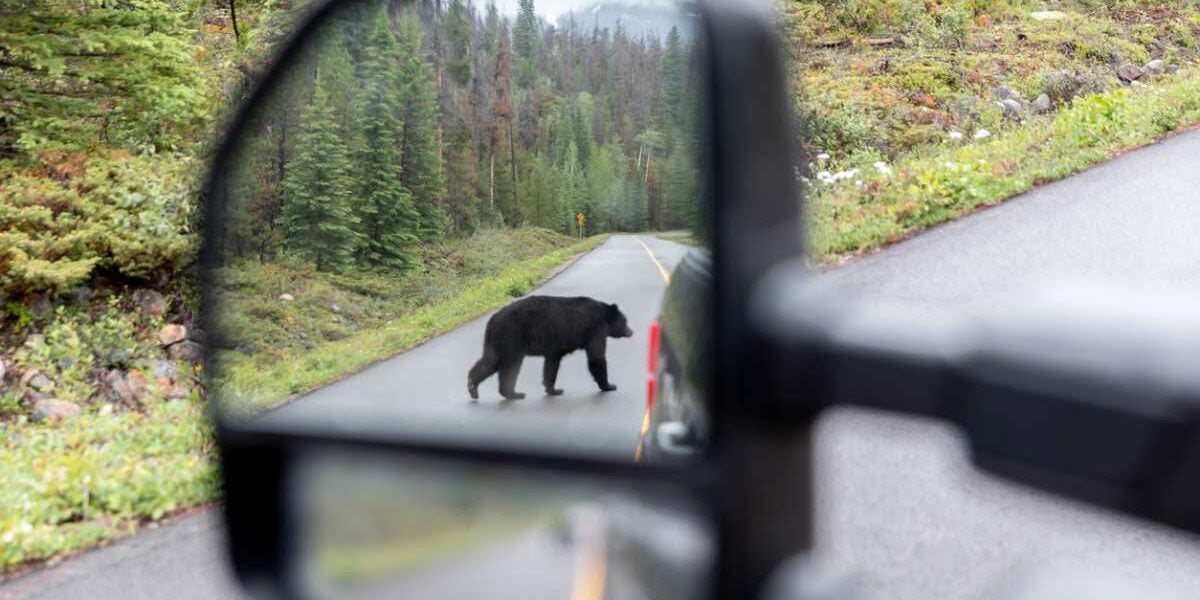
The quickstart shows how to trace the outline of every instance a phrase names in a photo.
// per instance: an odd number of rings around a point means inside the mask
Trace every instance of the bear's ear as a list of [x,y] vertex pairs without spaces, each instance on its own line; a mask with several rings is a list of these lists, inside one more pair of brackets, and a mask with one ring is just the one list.
[[610,314],[617,314],[620,312],[618,307],[616,303],[608,305],[608,310]]

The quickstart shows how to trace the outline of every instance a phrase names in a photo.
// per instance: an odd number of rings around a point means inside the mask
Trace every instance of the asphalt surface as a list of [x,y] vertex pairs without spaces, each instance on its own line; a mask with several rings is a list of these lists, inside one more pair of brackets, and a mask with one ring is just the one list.
[[[841,563],[858,565],[864,589],[882,598],[921,600],[988,598],[1011,585],[1058,573],[1074,586],[1104,579],[1099,596],[1071,590],[1054,598],[1200,598],[1200,539],[1045,496],[972,471],[963,441],[954,430],[928,422],[843,409],[828,416],[818,432],[819,544]],[[848,293],[923,307],[988,312],[1019,301],[1026,289],[1093,281],[1141,293],[1196,293],[1200,286],[1200,134],[1195,131],[1125,155],[1109,163],[925,233],[878,254],[854,261],[822,276]]]
[[584,351],[574,353],[563,358],[556,384],[565,394],[553,398],[543,394],[541,357],[525,358],[516,389],[527,396],[520,401],[504,401],[498,392],[499,378],[494,375],[479,385],[480,402],[471,402],[466,387],[468,369],[480,358],[487,318],[480,318],[409,351],[379,363],[359,373],[300,398],[266,416],[263,420],[290,430],[305,428],[360,433],[395,434],[527,448],[531,446],[632,461],[644,411],[647,332],[667,285],[656,261],[669,271],[687,250],[685,246],[648,236],[614,236],[539,288],[535,294],[561,296],[588,296],[617,305],[626,315],[634,337],[608,340],[607,353],[610,381],[619,387],[615,392],[600,392],[587,369]]
[[[1013,597],[1004,592],[1045,577],[1064,576],[1068,589],[1042,598],[1195,598],[1200,587],[1200,539],[1037,493],[972,471],[961,439],[953,430],[926,421],[841,409],[823,419],[817,440],[818,545],[824,555],[854,569],[867,597],[912,600]],[[839,268],[824,276],[856,293],[932,306],[989,308],[1012,299],[1010,292],[1040,281],[1086,277],[1144,291],[1200,284],[1200,145],[1200,133],[1190,133],[1125,156],[1083,174],[1042,188]],[[569,395],[551,401],[540,397],[540,360],[527,360],[519,386],[530,398],[516,403],[499,404],[493,379],[480,387],[493,393],[474,406],[466,402],[464,373],[479,352],[480,320],[337,385],[367,400],[346,410],[345,428],[380,426],[354,417],[373,410],[390,427],[408,427],[393,379],[378,371],[393,369],[453,384],[418,386],[417,400],[467,431],[480,419],[513,416],[512,436],[547,424],[553,430],[587,434],[581,450],[626,456],[640,420],[641,371],[645,348],[644,329],[662,288],[654,266],[635,239],[619,236],[551,281],[540,293],[573,294],[600,284],[627,313],[639,337],[610,344],[609,361],[620,390],[610,395],[596,395],[580,357],[567,357],[559,377]],[[169,525],[0,586],[0,600],[23,598],[233,598],[218,549],[219,534],[210,513]],[[321,417],[318,393],[294,405],[295,424]],[[643,237],[669,266],[681,248]],[[573,411],[594,413],[576,423]],[[410,366],[417,354],[429,358]]]

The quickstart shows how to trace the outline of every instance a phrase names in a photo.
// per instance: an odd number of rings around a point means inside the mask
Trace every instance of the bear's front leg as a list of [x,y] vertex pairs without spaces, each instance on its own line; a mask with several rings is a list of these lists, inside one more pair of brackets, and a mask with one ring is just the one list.
[[607,373],[606,350],[606,340],[604,332],[599,332],[589,343],[586,348],[589,371],[602,392],[616,391],[616,386],[609,383]]
[[507,400],[519,400],[525,398],[525,394],[521,393],[515,391],[515,386],[519,373],[522,361],[518,359],[500,367],[500,394]]
[[544,360],[543,379],[546,394],[550,396],[557,396],[562,394],[564,390],[555,388],[555,384],[562,356],[553,355],[547,355]]
[[616,391],[617,387],[609,382],[607,376],[607,365],[604,357],[597,360],[589,360],[588,364],[591,374],[602,392]]

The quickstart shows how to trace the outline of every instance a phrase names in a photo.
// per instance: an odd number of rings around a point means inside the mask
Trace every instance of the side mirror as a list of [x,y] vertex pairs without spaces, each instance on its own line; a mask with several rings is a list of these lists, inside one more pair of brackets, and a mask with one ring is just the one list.
[[[206,200],[202,257],[205,330],[211,335],[205,368],[221,450],[231,553],[242,583],[259,594],[295,597],[393,592],[424,581],[424,597],[474,596],[461,579],[491,568],[473,559],[493,548],[495,586],[521,577],[532,595],[594,585],[595,561],[619,548],[659,548],[676,534],[618,527],[636,504],[683,519],[693,557],[677,562],[671,580],[691,582],[680,598],[711,587],[730,597],[751,595],[779,559],[808,546],[807,515],[763,531],[722,526],[724,518],[793,513],[793,494],[806,494],[807,439],[762,447],[737,459],[756,463],[763,454],[798,471],[794,489],[775,490],[764,506],[748,481],[732,499],[713,486],[718,463],[713,439],[736,447],[763,426],[756,410],[742,410],[736,388],[738,364],[695,351],[687,375],[693,408],[720,425],[682,465],[638,464],[636,448],[652,429],[646,392],[645,337],[675,265],[691,252],[713,257],[711,271],[670,308],[716,339],[738,340],[749,278],[800,247],[799,207],[793,181],[782,67],[769,14],[756,8],[715,2],[599,3],[336,0],[319,4],[260,82],[217,155]],[[520,548],[541,548],[541,533],[576,503],[612,497],[600,503],[609,534],[580,569],[549,568],[536,552],[521,559]],[[645,589],[659,589],[653,565],[636,562]],[[625,564],[614,554],[600,564]]]

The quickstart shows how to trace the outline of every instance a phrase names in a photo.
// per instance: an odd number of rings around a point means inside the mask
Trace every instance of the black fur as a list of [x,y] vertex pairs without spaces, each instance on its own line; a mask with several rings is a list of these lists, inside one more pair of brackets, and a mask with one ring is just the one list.
[[626,317],[615,304],[610,305],[588,297],[531,296],[512,303],[494,314],[488,322],[485,333],[483,355],[470,370],[468,377],[468,390],[473,400],[478,398],[478,384],[498,371],[501,396],[511,401],[526,397],[514,389],[524,356],[544,356],[543,384],[548,395],[559,395],[564,391],[554,387],[560,362],[563,356],[581,349],[586,351],[589,369],[601,391],[612,391],[617,388],[608,381],[605,353],[607,337],[619,338],[632,336]]

